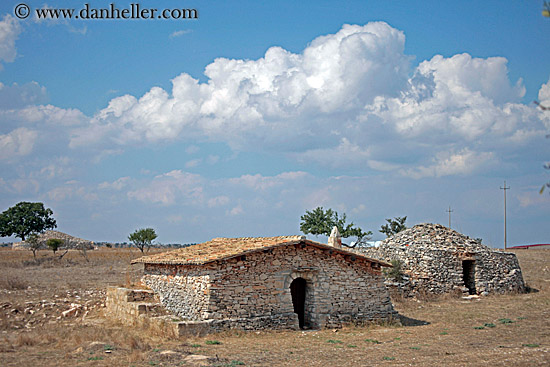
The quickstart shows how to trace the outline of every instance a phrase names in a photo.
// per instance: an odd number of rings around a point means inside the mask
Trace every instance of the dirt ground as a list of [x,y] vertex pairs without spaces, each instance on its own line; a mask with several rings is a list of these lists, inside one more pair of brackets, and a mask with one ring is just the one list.
[[169,339],[150,330],[139,330],[126,327],[104,317],[105,288],[109,285],[129,286],[138,282],[142,271],[142,265],[130,265],[130,260],[141,255],[136,249],[106,249],[88,251],[88,261],[76,251],[67,253],[60,261],[51,252],[40,251],[35,262],[31,252],[0,249],[0,366],[311,366],[373,366],[377,365],[466,366],[541,366],[550,364],[550,250],[517,250],[525,281],[535,291],[527,294],[497,295],[468,300],[448,296],[427,300],[394,300],[394,305],[401,315],[403,326],[387,325],[352,326],[337,330],[240,332],[234,331],[187,339]]

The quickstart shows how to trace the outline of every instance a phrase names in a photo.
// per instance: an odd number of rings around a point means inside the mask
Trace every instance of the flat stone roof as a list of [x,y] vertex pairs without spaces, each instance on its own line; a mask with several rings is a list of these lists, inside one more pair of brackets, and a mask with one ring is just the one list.
[[362,254],[344,249],[335,247],[309,240],[304,236],[279,236],[275,237],[252,237],[230,238],[215,238],[207,242],[163,253],[143,257],[133,260],[132,264],[138,263],[151,264],[195,265],[201,265],[219,260],[223,260],[255,252],[283,246],[293,245],[301,243],[323,249],[331,250],[335,252],[363,259],[372,263],[377,263],[383,266],[392,266],[386,262],[370,258]]

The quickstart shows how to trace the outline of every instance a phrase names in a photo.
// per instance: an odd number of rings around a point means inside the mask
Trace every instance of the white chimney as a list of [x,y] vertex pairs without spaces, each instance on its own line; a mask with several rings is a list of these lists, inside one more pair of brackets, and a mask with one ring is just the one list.
[[335,226],[334,226],[330,235],[328,239],[328,245],[331,246],[338,248],[341,248],[342,246],[341,237],[337,227]]

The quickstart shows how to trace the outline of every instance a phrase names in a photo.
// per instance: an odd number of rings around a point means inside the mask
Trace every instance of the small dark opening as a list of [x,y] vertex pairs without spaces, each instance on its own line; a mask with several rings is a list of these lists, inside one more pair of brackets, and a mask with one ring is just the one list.
[[297,278],[293,280],[290,286],[293,305],[294,307],[294,313],[298,314],[299,324],[300,329],[304,329],[305,309],[306,287],[306,280],[302,278]]
[[476,294],[475,281],[475,261],[473,260],[464,260],[462,261],[463,273],[463,278],[464,284],[468,290],[469,294],[472,295]]

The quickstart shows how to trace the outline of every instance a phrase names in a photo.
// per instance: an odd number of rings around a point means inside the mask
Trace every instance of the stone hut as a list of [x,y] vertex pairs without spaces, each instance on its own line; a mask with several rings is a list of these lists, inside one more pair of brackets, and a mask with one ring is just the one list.
[[404,292],[410,295],[420,292],[440,294],[460,290],[471,295],[478,294],[486,295],[490,293],[525,292],[525,286],[519,264],[515,254],[492,249],[469,237],[441,225],[425,223],[414,226],[382,241],[378,248],[363,249],[363,253],[368,256],[385,261],[399,260],[402,265],[403,272],[409,279],[409,283]]
[[[60,248],[60,249],[90,249],[90,250],[94,248],[94,242],[69,235],[65,233],[58,231],[53,230],[49,230],[38,235],[38,242],[43,250],[48,248],[46,244],[49,239],[59,239],[63,241],[63,243]],[[12,248],[17,250],[24,249],[29,249],[29,245],[24,241],[13,244]]]
[[158,294],[164,307],[185,320],[205,325],[212,331],[230,328],[250,329],[313,328],[339,327],[345,323],[389,320],[397,316],[384,283],[381,268],[390,264],[340,248],[308,240],[303,236],[285,236],[281,237],[246,238],[216,238],[207,242],[165,253],[143,257],[132,262],[145,264],[142,282]]

